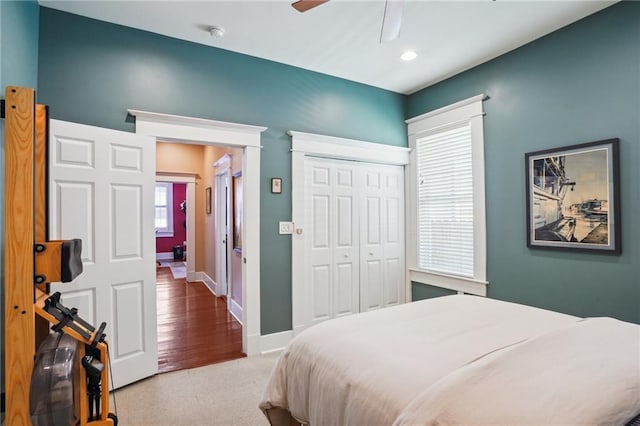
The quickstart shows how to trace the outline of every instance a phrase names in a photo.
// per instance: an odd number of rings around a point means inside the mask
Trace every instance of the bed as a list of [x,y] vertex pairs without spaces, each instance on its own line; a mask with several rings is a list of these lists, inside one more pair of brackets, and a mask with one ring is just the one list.
[[307,329],[292,340],[278,360],[266,387],[260,407],[272,425],[306,424],[317,425],[411,425],[478,424],[505,425],[528,424],[627,424],[640,413],[640,326],[608,318],[581,318],[527,306],[468,295],[456,295],[431,299],[327,321]]

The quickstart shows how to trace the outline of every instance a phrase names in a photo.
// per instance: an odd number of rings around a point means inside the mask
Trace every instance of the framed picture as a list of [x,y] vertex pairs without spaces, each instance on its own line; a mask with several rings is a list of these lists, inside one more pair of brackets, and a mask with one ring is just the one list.
[[577,251],[605,252],[617,254],[621,252],[620,206],[619,191],[619,141],[617,138],[529,153],[525,153],[527,217],[527,246],[531,248],[544,248]]
[[271,181],[271,192],[274,193],[278,193],[278,194],[282,192],[282,179],[280,178],[272,178]]
[[242,252],[242,219],[243,215],[242,178],[242,172],[233,174],[232,195],[233,195],[233,250],[237,252]]
[[205,194],[206,214],[209,215],[211,214],[212,204],[212,192],[212,188],[208,186],[205,190]]

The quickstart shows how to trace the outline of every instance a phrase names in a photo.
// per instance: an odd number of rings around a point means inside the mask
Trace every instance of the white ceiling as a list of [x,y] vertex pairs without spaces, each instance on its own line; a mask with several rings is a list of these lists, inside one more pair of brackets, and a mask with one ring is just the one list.
[[[616,1],[529,1],[517,0],[489,1],[405,1],[401,33],[399,39],[383,44],[379,43],[385,0],[334,0],[302,14],[294,10],[286,0],[228,1],[74,0],[70,1],[40,0],[40,5],[97,19],[263,58],[355,81],[401,93],[409,94],[491,59],[613,4]],[[398,57],[406,48],[418,52],[418,58],[411,62],[403,62]],[[205,28],[212,25],[223,27],[227,33],[220,39],[212,37]]]

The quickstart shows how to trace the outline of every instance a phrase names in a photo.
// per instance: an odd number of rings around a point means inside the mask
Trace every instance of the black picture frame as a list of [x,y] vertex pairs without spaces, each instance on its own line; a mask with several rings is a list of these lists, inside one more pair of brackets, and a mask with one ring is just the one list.
[[614,138],[592,142],[533,152],[525,153],[527,232],[527,244],[529,248],[617,254],[621,253],[619,138]]
[[282,193],[282,179],[280,178],[271,178],[271,193],[278,194]]

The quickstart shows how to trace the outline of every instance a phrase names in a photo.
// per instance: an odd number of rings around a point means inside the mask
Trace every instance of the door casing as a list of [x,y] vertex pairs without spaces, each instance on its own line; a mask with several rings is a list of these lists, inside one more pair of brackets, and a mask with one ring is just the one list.
[[260,169],[261,153],[260,136],[266,127],[241,124],[136,110],[128,110],[129,115],[136,117],[135,133],[152,136],[157,140],[179,143],[233,147],[243,149],[242,169],[243,173],[243,198],[242,237],[243,243],[242,262],[242,316],[243,352],[250,356],[261,353],[260,302]]
[[195,267],[196,250],[195,247],[195,176],[191,176],[186,174],[178,175],[163,173],[156,173],[156,182],[161,182],[184,183],[187,185],[186,197],[187,205],[186,226],[187,232],[186,236],[187,246],[187,281],[191,282],[196,280]]
[[[215,201],[216,227],[217,232],[215,236],[216,240],[215,244],[216,250],[216,294],[221,295],[229,296],[229,283],[231,279],[230,261],[232,248],[229,243],[231,212],[229,185],[231,181],[231,155],[225,154],[212,165],[216,169],[215,174],[216,184]],[[231,303],[230,298],[227,298],[227,305]]]

